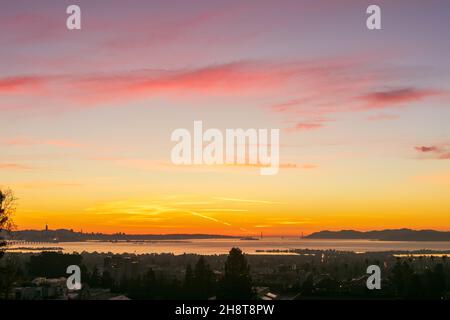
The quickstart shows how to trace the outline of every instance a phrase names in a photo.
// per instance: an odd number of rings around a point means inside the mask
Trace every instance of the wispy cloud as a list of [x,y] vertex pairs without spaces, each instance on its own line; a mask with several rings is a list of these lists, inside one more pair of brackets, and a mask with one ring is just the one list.
[[441,145],[419,146],[414,147],[415,150],[421,154],[425,155],[425,158],[438,159],[450,159],[450,145],[448,144],[443,144]]
[[19,183],[14,185],[18,188],[31,189],[45,189],[60,188],[81,187],[86,185],[82,183],[70,182],[69,182],[47,181],[34,181],[36,182]]
[[242,209],[226,208],[201,208],[203,209],[198,209],[195,211],[208,212],[247,212],[250,210],[246,209]]
[[415,147],[415,150],[422,153],[434,152],[438,152],[441,150],[436,146],[422,146],[418,147]]
[[3,140],[3,144],[11,146],[25,146],[44,145],[60,147],[69,148],[80,148],[86,146],[85,144],[65,139],[56,139],[40,140],[21,137],[12,138]]
[[0,170],[30,170],[35,168],[29,166],[15,163],[0,163]]
[[19,92],[23,95],[41,95],[45,93],[35,91],[35,84],[46,85],[46,94],[53,95],[57,93],[84,105],[94,105],[118,99],[136,100],[164,93],[181,94],[194,94],[211,95],[228,93],[241,94],[257,94],[262,88],[281,89],[285,83],[300,73],[300,66],[293,64],[280,64],[268,62],[262,62],[240,61],[231,63],[220,64],[188,69],[168,70],[140,70],[132,72],[93,75],[27,76],[12,77],[0,79],[0,93],[7,94],[13,94]]
[[280,202],[271,201],[263,200],[247,199],[237,198],[219,197],[214,197],[213,199],[221,200],[225,201],[236,202],[250,203],[257,204],[283,204]]
[[[37,75],[11,77],[0,79],[0,94],[14,95],[17,105],[23,105],[22,97],[39,96],[64,97],[64,105],[70,108],[85,108],[99,105],[104,106],[111,102],[132,102],[164,95],[172,99],[192,97],[205,98],[225,95],[232,97],[264,97],[272,101],[281,96],[292,96],[292,98],[270,106],[269,110],[287,117],[294,125],[286,129],[289,132],[314,131],[323,128],[331,115],[346,112],[359,112],[372,110],[404,107],[410,104],[443,95],[446,91],[434,88],[404,87],[383,90],[377,89],[389,83],[389,79],[398,81],[401,77],[395,68],[385,68],[381,71],[371,67],[368,58],[354,57],[323,59],[304,61],[280,61],[244,60],[226,63],[171,70],[142,69],[133,71],[96,74]],[[373,116],[370,120],[381,120],[394,119],[389,116]],[[37,86],[46,90],[36,90]],[[52,141],[55,146],[59,141]]]
[[3,93],[35,93],[45,82],[45,78],[37,76],[20,76],[18,77],[8,77],[0,79],[0,94]]
[[438,90],[434,89],[424,89],[411,87],[409,88],[404,88],[381,91],[372,92],[360,97],[361,101],[362,100],[368,103],[361,108],[366,109],[380,109],[392,107],[401,106],[409,103],[421,101],[427,98],[443,94],[443,91]]
[[311,223],[310,221],[279,221],[278,224],[283,225],[299,225]]
[[212,221],[228,226],[231,226],[231,224],[225,221],[223,221],[219,219],[202,214],[199,213],[194,211],[187,211],[190,213],[195,216]]
[[313,123],[309,122],[311,123],[298,123],[293,127],[288,129],[289,132],[302,131],[307,131],[312,130],[319,129],[323,127],[323,124],[321,123]]

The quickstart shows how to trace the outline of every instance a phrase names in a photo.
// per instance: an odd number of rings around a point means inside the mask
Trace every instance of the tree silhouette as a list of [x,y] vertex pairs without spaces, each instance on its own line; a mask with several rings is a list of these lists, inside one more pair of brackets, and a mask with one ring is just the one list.
[[90,287],[100,287],[102,283],[102,275],[101,277],[100,272],[97,267],[98,266],[94,266],[94,267],[91,274],[88,274],[88,276],[87,283],[88,283]]
[[210,267],[206,262],[205,257],[200,257],[195,266],[194,271],[189,263],[187,266],[186,270],[183,288],[184,296],[189,299],[207,299],[212,296],[215,290],[215,282],[214,275]]
[[109,272],[105,270],[102,275],[101,280],[101,284],[99,285],[103,288],[111,288],[111,290],[114,286],[114,280]]
[[193,298],[198,299],[205,299],[209,298],[212,294],[214,290],[214,275],[210,267],[206,262],[204,257],[200,257],[198,261],[195,266],[194,273],[194,277],[196,285]]
[[65,277],[67,276],[66,272],[67,266],[72,265],[77,265],[81,267],[82,274],[87,274],[87,272],[82,264],[82,256],[79,254],[65,254],[58,252],[43,252],[40,254],[31,256],[27,265],[28,269],[30,275],[34,277],[43,277],[52,278]]
[[184,293],[186,297],[191,299],[194,293],[193,290],[194,292],[195,283],[194,276],[191,265],[189,263],[186,268],[184,284],[183,289]]
[[[16,200],[13,193],[10,189],[4,190],[0,190],[0,235],[6,231],[6,232],[10,231],[13,227],[12,218],[12,214],[14,213]],[[13,284],[17,277],[17,268],[12,261],[7,261],[4,265],[0,267],[0,298],[8,298],[10,292]],[[0,237],[0,260],[4,254],[4,249],[8,243]]]
[[250,274],[250,269],[246,259],[242,252],[239,248],[232,248],[230,251],[225,264],[225,272],[221,281],[217,297],[219,299],[235,299],[240,300],[251,299],[255,297],[255,294],[252,288],[252,282]]
[[433,270],[428,270],[426,274],[427,293],[430,298],[440,298],[443,296],[446,289],[446,277],[443,265],[440,263],[435,266]]
[[312,274],[308,274],[308,275],[301,287],[301,294],[304,296],[308,296],[313,294],[314,290],[314,285],[313,276]]
[[[4,231],[9,231],[13,228],[12,215],[15,210],[16,199],[13,193],[10,189],[2,190],[0,188],[0,234]],[[1,249],[6,246],[6,241],[4,241],[0,237],[0,260],[5,252]]]
[[413,271],[408,263],[405,261],[402,263],[399,259],[393,268],[391,280],[395,291],[395,295],[402,297],[406,297],[410,296],[410,286],[412,282]]
[[16,281],[17,281],[23,278],[23,273],[20,267],[15,259],[7,259],[6,263],[0,268],[0,300],[4,299],[8,299]]
[[189,284],[193,283],[194,276],[193,273],[192,268],[190,263],[188,263],[186,267],[185,280],[186,283],[191,283]]

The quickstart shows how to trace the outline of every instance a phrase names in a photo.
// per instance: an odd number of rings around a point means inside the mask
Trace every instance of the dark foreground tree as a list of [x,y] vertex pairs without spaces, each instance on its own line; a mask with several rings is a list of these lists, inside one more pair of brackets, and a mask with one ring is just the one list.
[[214,275],[210,267],[206,262],[204,257],[200,257],[198,261],[195,266],[194,273],[194,277],[197,285],[194,294],[194,299],[207,299],[212,296],[215,289],[215,284]]
[[[16,200],[12,191],[8,189],[4,190],[0,190],[0,235],[11,230],[13,228],[12,215],[14,213]],[[6,246],[6,242],[0,237],[0,260],[5,252],[2,249]]]
[[78,265],[81,269],[82,275],[87,275],[88,273],[84,265],[82,265],[82,256],[79,254],[66,254],[58,252],[43,252],[38,255],[31,255],[27,265],[29,274],[33,277],[44,277],[51,278],[66,277],[67,275],[66,270],[69,265]]
[[187,265],[186,270],[185,278],[183,288],[183,293],[186,299],[204,300],[214,295],[216,284],[213,273],[210,267],[206,262],[205,257],[200,257],[193,271],[190,264]]
[[[1,235],[4,235],[8,232],[13,228],[12,215],[15,210],[15,205],[16,199],[12,191],[8,189],[6,190],[0,190],[0,260],[4,254],[4,249],[7,243],[2,239]],[[13,285],[18,277],[18,271],[13,261],[7,260],[9,261],[4,261],[4,263],[0,265],[0,299],[8,299]]]
[[191,298],[194,294],[195,282],[194,275],[192,269],[191,264],[188,264],[186,268],[185,275],[184,283],[183,286],[183,290],[184,294],[187,299],[193,299]]
[[254,299],[255,294],[252,288],[252,282],[250,274],[250,269],[246,259],[242,252],[239,248],[232,248],[230,251],[225,264],[225,272],[223,277],[220,282],[217,298],[220,299],[229,299],[227,300],[235,299],[239,300]]

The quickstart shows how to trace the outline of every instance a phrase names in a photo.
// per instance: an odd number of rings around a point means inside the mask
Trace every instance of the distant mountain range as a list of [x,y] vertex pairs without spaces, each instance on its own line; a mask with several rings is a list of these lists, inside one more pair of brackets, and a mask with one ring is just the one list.
[[[112,234],[79,232],[66,229],[59,229],[55,230],[25,230],[15,231],[11,233],[0,232],[0,237],[5,239],[35,242],[69,242],[92,241],[129,241],[174,240],[207,239],[238,239],[242,237],[224,235],[204,234],[132,234],[118,233]],[[396,229],[392,230],[369,231],[365,232],[352,230],[330,231],[326,230],[310,234],[306,239],[340,239],[398,241],[450,241],[450,232],[446,232],[431,230]]]
[[56,230],[27,230],[15,231],[9,234],[0,232],[0,237],[12,240],[21,240],[33,242],[64,242],[97,241],[138,241],[161,240],[177,240],[200,239],[216,239],[239,238],[233,236],[206,234],[133,234],[117,233],[113,234],[93,233],[89,233],[77,232],[72,230],[62,229],[58,229]]
[[371,240],[394,241],[450,241],[450,232],[446,232],[431,230],[421,230],[399,229],[390,230],[370,231],[364,232],[352,230],[330,231],[327,230],[314,233],[304,238],[311,239],[360,239]]

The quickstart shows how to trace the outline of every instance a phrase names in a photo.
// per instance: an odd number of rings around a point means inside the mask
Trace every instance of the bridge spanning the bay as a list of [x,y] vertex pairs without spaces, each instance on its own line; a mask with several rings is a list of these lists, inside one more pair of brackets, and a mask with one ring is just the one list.
[[45,245],[59,243],[56,241],[36,241],[18,240],[6,240],[7,246],[15,246],[34,245]]

